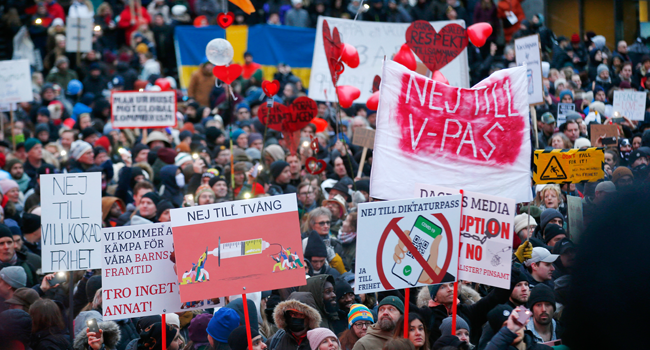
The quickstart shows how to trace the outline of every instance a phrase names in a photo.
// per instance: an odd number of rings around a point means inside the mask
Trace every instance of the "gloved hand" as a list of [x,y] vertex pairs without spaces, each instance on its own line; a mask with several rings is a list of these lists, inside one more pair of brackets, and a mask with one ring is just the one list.
[[532,257],[533,247],[531,243],[527,240],[519,246],[515,253],[515,255],[519,261],[521,263],[525,263],[524,262]]

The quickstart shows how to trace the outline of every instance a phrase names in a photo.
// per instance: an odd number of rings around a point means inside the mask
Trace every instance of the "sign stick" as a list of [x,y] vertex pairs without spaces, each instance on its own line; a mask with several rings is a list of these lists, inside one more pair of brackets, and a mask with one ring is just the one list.
[[[74,329],[74,321],[75,317],[74,312],[74,273],[73,271],[69,271],[68,285],[69,299],[69,313],[70,325],[68,325]],[[14,148],[15,146],[15,140],[14,142]],[[13,117],[12,120],[13,122]]]
[[167,350],[166,341],[166,314],[162,313],[164,314],[161,314],[162,332],[162,348],[163,350]]
[[535,106],[530,106],[530,111],[533,125],[536,143],[536,146],[539,150],[539,138],[537,126],[537,120],[536,111],[534,107]]
[[[458,281],[454,282],[454,288],[452,306],[452,335],[455,335],[456,328],[457,306],[458,290],[459,286]],[[463,208],[462,203],[464,196],[464,191],[460,188],[461,199],[460,212],[461,226],[463,219]],[[457,279],[459,275],[459,266],[458,264],[457,273]],[[460,231],[459,233],[459,241],[460,239]],[[459,256],[456,258],[459,259]]]
[[359,165],[359,168],[357,174],[357,178],[360,178],[362,174],[366,156],[368,148],[364,147],[362,153],[361,157],[361,161]]
[[410,292],[410,288],[406,288],[404,291],[405,295],[404,306],[404,338],[407,339],[409,338],[409,308]]
[[14,113],[12,108],[10,106],[10,112],[11,130],[12,139],[13,147],[14,152],[16,149],[16,144],[15,135],[13,135],[14,125]]
[[81,65],[81,61],[80,44],[80,37],[81,39],[80,32],[81,32],[80,27],[80,23],[81,19],[79,16],[77,19],[77,47],[76,58],[76,62],[78,66]]
[[243,292],[242,297],[243,304],[245,319],[245,323],[247,336],[248,344],[248,349],[253,349],[251,334],[250,322],[249,317],[248,307],[246,294],[244,293]]

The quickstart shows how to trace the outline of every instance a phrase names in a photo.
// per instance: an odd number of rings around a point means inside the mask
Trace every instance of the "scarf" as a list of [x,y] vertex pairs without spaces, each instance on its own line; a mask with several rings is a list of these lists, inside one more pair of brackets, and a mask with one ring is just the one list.
[[339,231],[338,238],[341,242],[342,243],[347,244],[345,243],[350,243],[356,238],[357,234],[356,232],[352,232],[348,233],[343,232],[341,228]]

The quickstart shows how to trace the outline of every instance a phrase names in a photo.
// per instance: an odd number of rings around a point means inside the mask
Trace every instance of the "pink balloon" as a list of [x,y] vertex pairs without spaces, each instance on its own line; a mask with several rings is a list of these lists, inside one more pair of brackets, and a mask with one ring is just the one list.
[[406,43],[401,46],[399,51],[395,55],[393,59],[394,61],[403,65],[410,70],[415,71],[417,67],[417,63],[415,57],[415,56],[407,44]]
[[492,26],[488,23],[484,22],[480,22],[473,25],[467,28],[467,33],[469,38],[473,45],[477,47],[482,47],[485,43],[488,37],[492,34],[493,30]]
[[432,79],[438,82],[445,83],[443,84],[449,85],[449,83],[445,76],[439,71],[435,71],[432,75]]
[[341,58],[343,62],[347,64],[350,68],[357,68],[359,65],[359,56],[357,51],[355,47],[349,44],[345,43],[343,45],[343,49]]
[[337,87],[337,92],[339,103],[342,108],[348,108],[352,106],[354,100],[360,97],[360,90],[353,86],[344,85]]
[[379,97],[379,91],[375,91],[377,92],[374,92],[368,100],[367,99],[366,105],[368,109],[375,111],[378,109]]

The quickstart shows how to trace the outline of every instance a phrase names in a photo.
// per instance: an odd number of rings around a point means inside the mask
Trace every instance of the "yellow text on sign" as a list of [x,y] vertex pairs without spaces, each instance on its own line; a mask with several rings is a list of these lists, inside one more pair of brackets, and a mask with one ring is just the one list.
[[534,181],[538,184],[544,184],[551,183],[555,184],[564,183],[594,182],[600,180],[604,177],[603,167],[604,157],[604,153],[602,148],[589,148],[587,149],[573,149],[563,152],[559,150],[546,151],[542,150],[535,151],[535,159],[536,171],[534,174]]

